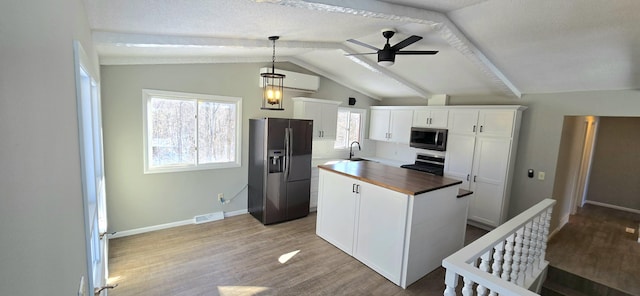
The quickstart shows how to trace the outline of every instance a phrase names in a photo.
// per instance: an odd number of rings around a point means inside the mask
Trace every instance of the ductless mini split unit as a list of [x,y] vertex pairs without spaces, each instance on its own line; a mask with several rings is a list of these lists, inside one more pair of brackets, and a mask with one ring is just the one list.
[[[304,92],[318,92],[320,78],[318,76],[299,73],[275,69],[275,73],[283,74],[287,76],[283,80],[285,90],[287,89]],[[264,73],[271,72],[271,68],[265,68],[260,68],[260,73]],[[262,77],[259,77],[259,85],[261,88],[264,87]]]

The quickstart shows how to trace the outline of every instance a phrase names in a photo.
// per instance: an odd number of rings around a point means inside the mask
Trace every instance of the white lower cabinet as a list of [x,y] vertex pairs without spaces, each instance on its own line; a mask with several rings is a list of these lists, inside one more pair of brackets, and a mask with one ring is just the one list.
[[443,259],[459,249],[463,246],[468,202],[467,198],[456,198],[458,185],[432,191],[416,196],[408,195],[326,170],[320,168],[319,177],[319,190],[316,234],[363,263],[394,283],[404,288],[438,267]]

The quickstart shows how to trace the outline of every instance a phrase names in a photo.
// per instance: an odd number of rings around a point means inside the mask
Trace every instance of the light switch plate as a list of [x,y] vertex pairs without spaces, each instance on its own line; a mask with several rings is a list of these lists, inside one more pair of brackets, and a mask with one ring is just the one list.
[[538,179],[540,180],[544,180],[545,178],[545,172],[538,172]]

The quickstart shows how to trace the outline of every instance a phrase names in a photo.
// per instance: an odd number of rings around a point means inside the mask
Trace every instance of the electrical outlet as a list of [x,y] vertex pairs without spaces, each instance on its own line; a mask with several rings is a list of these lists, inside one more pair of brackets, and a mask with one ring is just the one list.
[[545,172],[538,172],[538,180],[544,180],[545,178]]
[[220,203],[224,203],[224,194],[222,193],[218,193],[218,199]]

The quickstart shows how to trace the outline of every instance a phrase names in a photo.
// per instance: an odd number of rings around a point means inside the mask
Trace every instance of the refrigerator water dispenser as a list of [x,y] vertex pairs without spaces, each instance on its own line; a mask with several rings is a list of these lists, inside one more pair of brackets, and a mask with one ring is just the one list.
[[268,169],[269,173],[279,173],[284,171],[284,151],[282,150],[268,150]]

